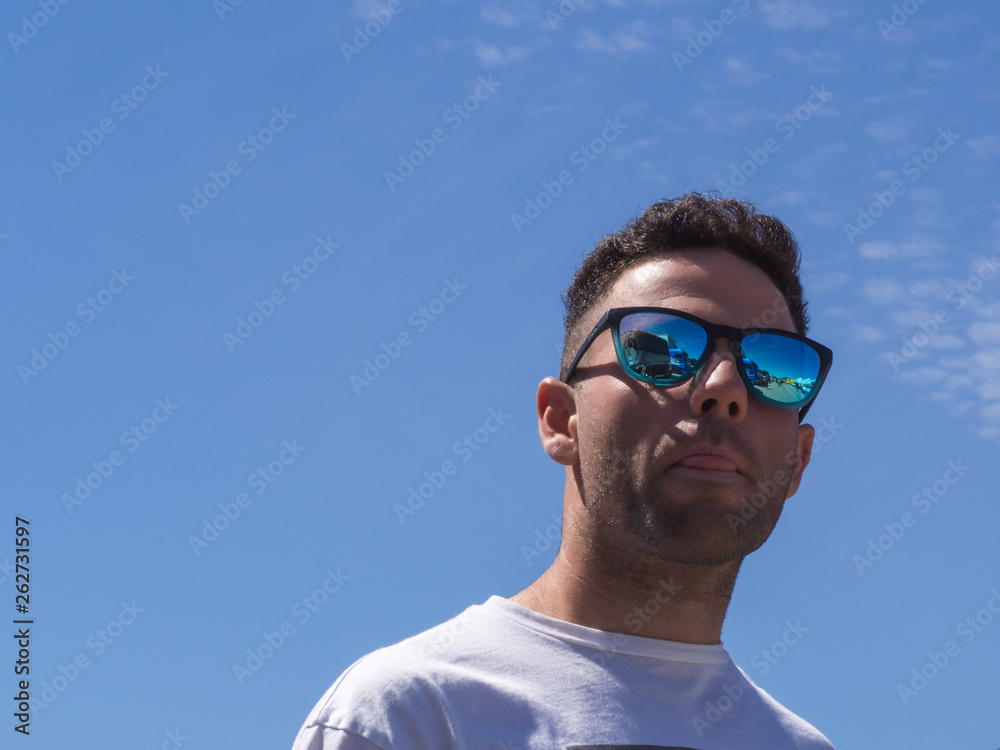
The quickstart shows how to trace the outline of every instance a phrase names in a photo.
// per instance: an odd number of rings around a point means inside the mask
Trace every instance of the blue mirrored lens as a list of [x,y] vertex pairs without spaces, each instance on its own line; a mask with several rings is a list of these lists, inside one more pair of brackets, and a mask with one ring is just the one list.
[[793,405],[809,399],[816,385],[820,367],[819,353],[806,343],[793,338],[772,334],[761,333],[747,335],[742,342],[743,366],[748,378],[759,394],[775,404]]
[[654,379],[662,383],[678,382],[694,374],[698,362],[705,352],[708,340],[705,330],[697,324],[686,319],[656,312],[642,312],[626,315],[621,321],[619,327],[619,339],[625,361],[629,369],[635,374]]

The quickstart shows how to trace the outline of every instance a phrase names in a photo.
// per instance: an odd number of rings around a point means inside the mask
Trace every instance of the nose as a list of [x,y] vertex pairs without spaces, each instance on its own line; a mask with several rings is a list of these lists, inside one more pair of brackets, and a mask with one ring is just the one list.
[[692,416],[701,417],[715,410],[718,416],[727,417],[736,423],[742,421],[747,413],[749,395],[739,371],[741,365],[729,339],[717,338],[715,344],[715,348],[695,376],[690,398]]

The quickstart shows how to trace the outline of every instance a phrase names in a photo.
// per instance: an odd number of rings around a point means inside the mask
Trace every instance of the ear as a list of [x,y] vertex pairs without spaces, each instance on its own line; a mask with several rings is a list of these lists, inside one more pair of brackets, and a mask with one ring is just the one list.
[[577,435],[576,391],[565,383],[552,377],[547,377],[541,381],[537,389],[536,402],[540,438],[545,452],[557,463],[568,466],[575,464],[578,460]]
[[794,461],[793,472],[791,481],[786,499],[795,494],[799,486],[804,471],[810,460],[815,433],[814,426],[807,424],[798,426],[798,435]]

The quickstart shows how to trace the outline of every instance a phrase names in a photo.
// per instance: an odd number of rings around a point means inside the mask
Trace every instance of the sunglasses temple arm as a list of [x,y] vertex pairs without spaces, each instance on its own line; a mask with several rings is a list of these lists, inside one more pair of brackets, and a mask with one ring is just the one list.
[[799,424],[802,423],[807,413],[815,401],[815,397],[814,399],[810,401],[807,405],[802,408],[799,413]]
[[583,355],[608,321],[608,313],[606,312],[591,331],[578,350],[574,358],[568,368],[565,377],[560,379],[564,382],[568,382],[576,367]]

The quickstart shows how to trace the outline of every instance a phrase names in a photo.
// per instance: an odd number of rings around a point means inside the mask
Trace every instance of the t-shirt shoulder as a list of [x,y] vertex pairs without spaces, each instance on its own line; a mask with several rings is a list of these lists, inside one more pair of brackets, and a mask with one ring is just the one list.
[[[315,707],[302,730],[318,735],[338,730],[346,736],[356,735],[379,747],[451,747],[455,717],[475,710],[474,705],[505,706],[511,711],[536,705],[535,711],[551,711],[553,722],[581,710],[567,694],[565,705],[558,705],[567,680],[601,689],[616,690],[626,683],[621,674],[637,669],[662,674],[686,673],[693,669],[707,670],[725,680],[741,674],[760,696],[761,708],[776,718],[797,741],[793,746],[805,750],[832,750],[832,746],[819,731],[780,704],[758,687],[733,663],[723,645],[686,644],[621,633],[611,633],[547,617],[496,595],[433,628],[361,657],[344,672]],[[535,696],[542,688],[553,692]]]

